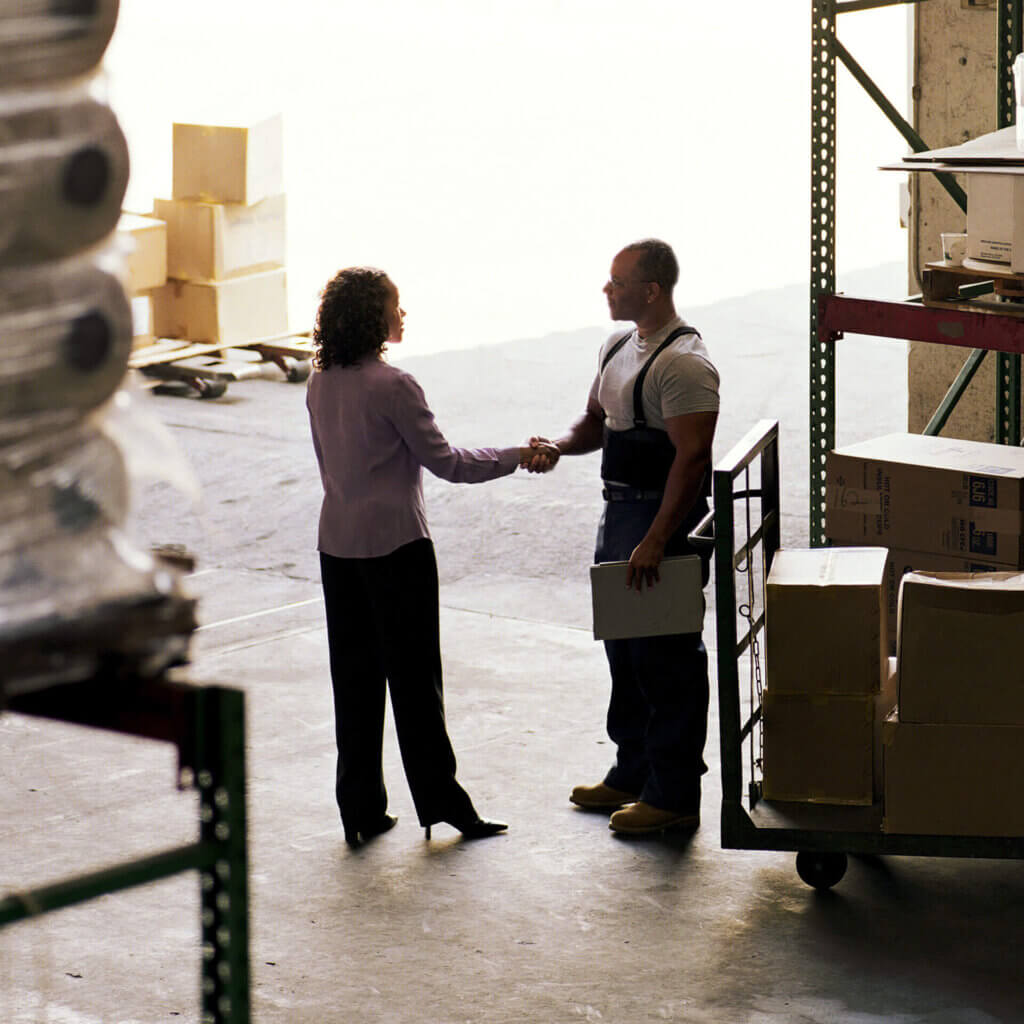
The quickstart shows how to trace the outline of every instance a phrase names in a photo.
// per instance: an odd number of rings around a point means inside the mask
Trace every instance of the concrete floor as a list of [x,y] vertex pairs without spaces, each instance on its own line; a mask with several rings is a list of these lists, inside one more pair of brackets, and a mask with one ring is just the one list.
[[[598,509],[596,458],[569,460],[544,479],[522,475],[473,489],[427,480],[427,500],[442,576],[442,631],[449,721],[463,782],[482,812],[511,822],[508,835],[472,844],[440,825],[429,843],[418,829],[391,732],[385,738],[385,766],[397,828],[357,852],[345,846],[332,794],[334,751],[326,646],[313,542],[319,492],[299,386],[261,379],[237,384],[218,402],[158,397],[152,405],[184,450],[204,489],[201,509],[160,483],[142,487],[135,530],[141,542],[185,542],[200,558],[189,588],[201,601],[189,680],[240,687],[248,700],[252,1019],[262,1024],[688,1021],[703,1024],[816,1022],[974,1024],[1024,1020],[1019,947],[1024,865],[1014,862],[894,858],[852,860],[845,880],[825,895],[803,886],[790,853],[722,851],[719,840],[720,769],[713,693],[703,825],[694,836],[625,841],[612,835],[603,816],[579,812],[566,801],[572,784],[600,779],[612,754],[602,727],[608,686],[603,651],[590,637],[587,571]],[[196,800],[173,789],[175,754],[170,747],[7,713],[0,718],[0,892],[21,889],[194,839]],[[6,1024],[126,1024],[198,1020],[198,904],[195,878],[185,875],[0,931],[0,1020]],[[444,430],[457,445],[516,443],[532,431],[558,431],[578,411],[586,394],[601,332],[590,330],[463,352],[401,359],[422,383]],[[807,543],[805,293],[789,288],[692,312],[723,372],[723,409],[717,447],[720,454],[760,417],[779,418],[783,427],[784,544]],[[840,441],[903,429],[902,345],[864,341],[843,350]],[[889,268],[853,281],[877,295],[897,272]]]

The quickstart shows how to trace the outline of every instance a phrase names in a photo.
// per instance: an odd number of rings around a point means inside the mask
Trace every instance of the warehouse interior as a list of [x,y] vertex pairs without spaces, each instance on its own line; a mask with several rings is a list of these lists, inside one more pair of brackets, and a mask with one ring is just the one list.
[[[13,1024],[140,1024],[153,1021],[380,1022],[633,1021],[987,1024],[1022,1020],[1018,945],[1024,838],[1013,790],[1019,671],[1004,660],[1018,610],[1013,511],[997,505],[981,523],[995,540],[987,556],[915,548],[904,563],[949,634],[907,632],[905,650],[929,658],[925,697],[967,619],[987,646],[967,681],[970,714],[998,698],[997,719],[907,719],[907,729],[951,729],[977,763],[965,791],[931,764],[908,807],[876,764],[904,721],[885,723],[900,683],[898,590],[882,548],[908,546],[841,535],[839,511],[816,496],[838,464],[893,457],[895,435],[980,445],[966,451],[1010,485],[1019,476],[1021,335],[1012,261],[984,289],[947,265],[942,234],[971,235],[971,221],[934,175],[907,168],[907,189],[908,262],[835,277],[835,111],[834,76],[857,75],[841,55],[842,21],[889,0],[812,0],[812,36],[812,126],[824,144],[811,176],[813,198],[827,191],[827,217],[812,221],[811,335],[806,287],[783,288],[685,311],[710,340],[727,390],[715,444],[716,468],[755,495],[714,523],[720,549],[727,517],[740,535],[762,524],[756,544],[795,575],[769,581],[745,560],[716,561],[704,623],[713,685],[700,828],[631,839],[611,834],[606,816],[571,806],[568,791],[607,769],[607,662],[592,634],[588,568],[600,506],[597,458],[570,459],[539,479],[522,472],[483,489],[424,482],[441,575],[441,628],[447,708],[461,778],[482,812],[509,822],[508,834],[473,843],[442,824],[426,839],[406,790],[390,716],[383,750],[395,829],[356,849],[345,845],[332,790],[335,753],[323,605],[312,534],[321,498],[303,398],[308,339],[287,336],[275,344],[205,341],[205,352],[133,367],[108,415],[129,467],[146,472],[127,512],[94,481],[122,472],[88,426],[93,408],[141,351],[136,338],[109,352],[112,370],[53,433],[69,461],[77,501],[128,523],[141,551],[129,556],[102,530],[75,536],[117,570],[77,588],[94,564],[44,563],[50,579],[14,570],[24,552],[9,543],[0,554],[11,597],[0,607],[3,787],[0,791],[0,1018]],[[517,443],[534,432],[555,432],[580,412],[603,334],[587,330],[407,359],[455,443]],[[1012,62],[1022,48],[1020,0],[909,2],[912,95],[893,98],[928,154],[1013,126]],[[857,659],[857,616],[874,617],[873,690],[807,692],[778,683],[785,662],[757,645],[723,656],[772,600],[789,601],[807,637],[794,655],[795,675],[818,659],[836,679]],[[25,221],[0,263],[0,362],[34,329],[31,269],[56,259],[61,245]],[[867,759],[840,783],[868,789],[828,800],[801,773],[841,763],[840,744],[812,712],[830,702],[869,707]],[[734,746],[732,714],[751,715],[775,692],[803,708],[796,732]],[[9,496],[67,480],[21,435],[2,467]],[[924,294],[914,309],[968,329],[953,345],[887,333],[905,294]],[[936,604],[927,572],[986,573],[987,618],[972,594]],[[857,548],[855,580],[828,561],[839,605],[826,604],[816,587],[828,546]],[[46,392],[20,381],[4,415],[42,425]],[[238,301],[242,334],[281,308],[263,287]],[[233,202],[211,234],[251,231],[245,212],[270,176]],[[259,279],[279,283],[280,238],[260,235]],[[779,737],[795,755],[795,781],[765,774]],[[191,343],[173,324],[184,288],[171,282],[163,345]],[[11,60],[0,61],[0,85],[32,90],[30,74]],[[195,369],[230,346],[246,372]],[[55,585],[62,587],[63,619],[37,612]],[[19,506],[4,520],[48,522],[43,506]],[[74,288],[103,288],[77,264],[64,272]],[[110,619],[111,596],[128,587],[139,596]],[[962,750],[943,740],[937,750],[955,773]],[[93,17],[116,18],[117,0],[91,5]],[[931,494],[932,478],[912,478],[910,492]],[[105,308],[119,325],[124,304],[111,295]],[[919,463],[945,471],[930,448]]]

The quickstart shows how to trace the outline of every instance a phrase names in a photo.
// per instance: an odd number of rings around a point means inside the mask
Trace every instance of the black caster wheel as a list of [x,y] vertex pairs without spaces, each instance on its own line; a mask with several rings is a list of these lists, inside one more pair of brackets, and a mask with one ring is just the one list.
[[846,853],[801,851],[796,855],[796,869],[799,876],[807,885],[819,890],[826,890],[831,888],[843,878],[847,867],[847,857]]
[[286,370],[286,378],[289,383],[298,383],[307,380],[310,375],[312,367],[311,361],[305,360],[291,363]]
[[201,399],[215,399],[221,397],[226,393],[228,385],[226,381],[218,380],[209,380],[199,379],[195,384],[196,389]]

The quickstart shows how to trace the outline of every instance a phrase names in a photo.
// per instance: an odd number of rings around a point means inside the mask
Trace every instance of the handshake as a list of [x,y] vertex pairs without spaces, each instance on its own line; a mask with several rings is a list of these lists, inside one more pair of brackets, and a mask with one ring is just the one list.
[[520,452],[519,466],[526,469],[532,473],[545,473],[554,468],[560,457],[561,453],[558,446],[545,437],[534,436],[530,438],[527,446],[521,447]]

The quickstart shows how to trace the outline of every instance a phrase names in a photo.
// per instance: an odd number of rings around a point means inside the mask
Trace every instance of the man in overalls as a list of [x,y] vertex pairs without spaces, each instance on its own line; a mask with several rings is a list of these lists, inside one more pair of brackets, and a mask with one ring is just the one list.
[[[585,412],[555,444],[558,453],[537,456],[548,467],[561,455],[578,455],[601,449],[605,507],[598,531],[595,562],[628,561],[627,583],[638,590],[656,585],[663,557],[694,553],[686,536],[706,511],[712,444],[719,407],[719,376],[697,331],[676,314],[672,293],[679,274],[673,250],[664,242],[651,239],[631,244],[615,256],[605,291],[612,320],[635,322],[635,330],[613,334],[604,344]],[[698,826],[709,694],[707,654],[699,633],[604,641],[613,682],[606,728],[617,749],[616,761],[600,784],[575,786],[569,799],[587,809],[612,811],[609,826],[619,833],[638,834]]]

